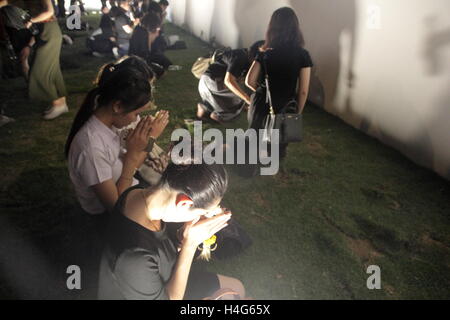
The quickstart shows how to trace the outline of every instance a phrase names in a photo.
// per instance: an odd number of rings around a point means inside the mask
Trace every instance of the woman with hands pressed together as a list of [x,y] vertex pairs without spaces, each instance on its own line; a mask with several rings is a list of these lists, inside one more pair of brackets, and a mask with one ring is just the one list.
[[163,132],[169,121],[169,115],[167,111],[160,111],[155,118],[149,116],[142,118],[134,130],[128,135],[126,143],[126,153],[121,149],[118,129],[125,127],[138,119],[138,115],[149,108],[152,98],[150,81],[153,76],[151,71],[141,59],[134,57],[130,57],[117,63],[104,66],[99,74],[96,87],[89,92],[75,118],[66,143],[65,151],[68,161],[69,173],[82,209],[86,212],[93,215],[101,214],[112,209],[120,195],[131,186],[138,184],[138,180],[134,178],[135,170],[141,166],[154,142]]
[[[200,299],[210,296],[220,288],[229,288],[244,297],[245,290],[241,282],[236,279],[199,270],[195,266],[191,267],[197,248],[200,244],[227,226],[231,213],[222,211],[219,205],[227,188],[228,178],[223,165],[208,165],[204,164],[178,165],[171,163],[164,172],[158,185],[144,190],[138,186],[129,189],[121,195],[112,214],[100,267],[98,299],[142,299],[151,300],[168,299],[172,300],[187,299]],[[185,222],[184,227],[179,230],[177,239],[169,232],[171,224]]]

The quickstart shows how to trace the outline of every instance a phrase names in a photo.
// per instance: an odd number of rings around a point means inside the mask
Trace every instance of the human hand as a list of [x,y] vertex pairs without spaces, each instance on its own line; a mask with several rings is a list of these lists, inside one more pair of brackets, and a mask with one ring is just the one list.
[[192,247],[196,247],[206,240],[210,238],[215,234],[227,226],[228,222],[231,217],[231,213],[224,213],[208,218],[201,219],[199,218],[190,222],[185,223],[184,227],[183,234],[182,246]]
[[153,119],[152,125],[151,126],[150,135],[156,139],[160,136],[166,127],[169,121],[169,112],[165,110],[160,110]]
[[127,154],[135,155],[139,153],[144,151],[148,144],[151,135],[151,131],[153,120],[151,117],[143,117],[134,130],[130,130],[126,139],[126,144]]

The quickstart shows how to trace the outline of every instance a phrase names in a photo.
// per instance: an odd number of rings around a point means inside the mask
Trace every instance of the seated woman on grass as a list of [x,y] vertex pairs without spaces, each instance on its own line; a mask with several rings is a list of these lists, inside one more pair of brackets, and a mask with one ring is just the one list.
[[[210,238],[216,233],[227,226],[231,213],[222,211],[219,205],[227,189],[228,179],[226,171],[222,165],[193,164],[189,165],[176,165],[172,163],[166,169],[158,185],[145,189],[138,186],[129,189],[121,195],[112,214],[100,267],[98,299],[124,299],[157,300],[163,299],[178,300],[185,299],[196,300],[211,296],[220,288],[228,288],[242,296],[246,295],[244,288],[239,280],[197,269],[195,265],[191,267],[197,248],[202,242]],[[169,231],[170,225],[181,222],[186,223],[179,230],[177,240]]]
[[144,61],[136,57],[130,57],[124,60],[104,66],[100,72],[96,87],[89,92],[76,116],[66,143],[65,152],[68,161],[69,173],[76,192],[77,197],[84,211],[90,214],[97,215],[111,210],[122,193],[131,186],[138,184],[138,180],[134,178],[135,170],[141,166],[150,150],[146,150],[162,133],[169,121],[169,115],[167,111],[160,111],[156,118],[144,117],[133,131],[128,135],[126,143],[126,153],[121,150],[118,129],[125,127],[137,120],[138,115],[149,107],[152,99],[151,85],[149,80],[154,76]]
[[171,62],[167,63],[162,63],[158,55],[155,55],[153,48],[154,41],[159,35],[161,24],[161,20],[159,16],[152,12],[145,15],[141,20],[139,25],[134,30],[130,40],[130,45],[129,54],[138,56],[144,59],[159,79],[165,72]]

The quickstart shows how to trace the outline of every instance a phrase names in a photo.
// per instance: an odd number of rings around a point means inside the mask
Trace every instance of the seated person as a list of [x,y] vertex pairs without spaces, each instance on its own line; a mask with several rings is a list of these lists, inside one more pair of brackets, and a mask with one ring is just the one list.
[[148,4],[148,13],[152,12],[159,16],[161,20],[161,25],[160,29],[159,34],[152,44],[151,53],[153,62],[161,66],[166,71],[172,63],[167,57],[164,53],[168,47],[167,42],[165,38],[162,24],[164,20],[165,15],[164,14],[163,7],[158,2],[153,1]]
[[[164,28],[162,26],[161,28],[160,35],[156,38],[154,46],[155,52],[164,53],[164,51],[166,51],[168,46],[164,32]],[[160,0],[158,4],[161,9],[160,15],[163,23],[166,18],[167,14],[167,9],[170,3],[166,0]]]
[[129,45],[129,41],[131,37],[134,28],[137,23],[139,23],[139,19],[134,19],[131,12],[130,4],[130,0],[119,0],[119,9],[114,19],[115,30],[117,35],[117,43],[119,50],[119,56],[128,55]]
[[165,19],[167,15],[167,9],[169,6],[169,2],[166,0],[160,0],[159,3],[160,6],[162,10],[162,18]]
[[218,122],[224,122],[233,120],[238,116],[246,104],[250,106],[250,98],[246,91],[238,84],[238,79],[245,76],[258,51],[259,46],[263,45],[264,41],[258,41],[249,49],[238,49],[226,51],[217,57],[215,62],[209,66],[205,73],[201,77],[199,83],[199,91],[202,101],[197,107],[197,118],[202,119],[207,117]]
[[112,17],[114,14],[114,10],[120,10],[116,7],[112,7],[111,13],[107,6],[102,7],[102,16],[100,22],[99,28],[94,31],[91,35],[86,41],[87,46],[92,52],[93,56],[102,56],[103,53],[113,53],[116,58],[118,58],[118,49],[116,41],[116,37],[114,21]]
[[129,54],[138,56],[144,59],[156,74],[158,78],[163,75],[165,71],[163,67],[158,64],[158,60],[155,61],[154,56],[152,53],[152,45],[159,34],[159,30],[161,22],[160,17],[152,12],[145,15],[141,20],[140,24],[135,28],[131,37],[130,42]]
[[143,7],[143,0],[136,0],[132,2],[131,9],[132,13],[135,18],[140,19],[144,16]]
[[141,166],[150,151],[148,147],[160,136],[167,124],[169,117],[167,111],[160,111],[156,118],[148,117],[142,119],[137,126],[128,136],[126,142],[126,154],[120,146],[120,138],[116,130],[127,126],[137,119],[138,114],[149,108],[152,98],[150,80],[154,75],[142,59],[135,57],[130,57],[115,63],[108,64],[100,71],[96,85],[87,95],[73,122],[65,147],[65,153],[68,160],[69,175],[75,188],[76,194],[83,210],[88,213],[94,215],[101,214],[112,209],[121,193],[133,185],[138,184],[138,180],[134,179],[135,170]]
[[[198,246],[224,228],[231,217],[231,213],[222,211],[219,205],[226,191],[228,179],[226,171],[222,165],[191,164],[185,165],[170,164],[165,171],[158,185],[148,189],[137,187],[130,188],[119,198],[111,217],[111,222],[106,234],[106,245],[103,251],[99,274],[98,299],[179,300],[183,299],[196,300],[211,296],[220,288],[228,288],[236,292],[241,296],[245,296],[245,289],[239,280],[197,269],[196,265],[191,266]],[[184,224],[175,237],[170,231],[171,224],[180,222]]]

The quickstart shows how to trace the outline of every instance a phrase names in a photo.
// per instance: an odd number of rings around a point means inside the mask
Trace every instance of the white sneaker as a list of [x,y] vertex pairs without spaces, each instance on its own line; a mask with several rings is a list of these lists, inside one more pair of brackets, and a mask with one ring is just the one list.
[[115,58],[115,59],[119,59],[120,57],[118,50],[118,49],[119,48],[116,47],[112,48],[112,50],[113,54]]
[[101,58],[105,56],[104,55],[98,52],[94,51],[93,50],[92,55],[95,57]]
[[8,123],[16,121],[12,118],[2,115],[0,115],[0,127],[7,124]]
[[69,45],[73,45],[73,41],[67,34],[63,34],[63,36],[62,36],[64,41]]
[[63,106],[53,107],[48,111],[49,112],[44,114],[43,119],[47,120],[51,120],[56,118],[63,114],[68,112],[68,106],[66,105]]

